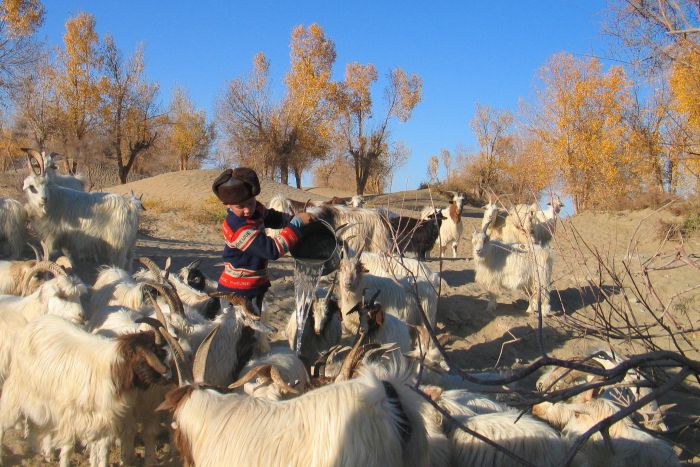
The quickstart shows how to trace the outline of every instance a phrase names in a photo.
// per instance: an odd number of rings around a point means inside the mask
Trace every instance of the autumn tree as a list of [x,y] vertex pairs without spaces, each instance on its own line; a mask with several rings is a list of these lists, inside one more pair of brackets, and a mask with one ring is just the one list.
[[169,136],[172,149],[179,162],[179,170],[187,170],[200,163],[208,156],[212,144],[215,138],[215,128],[213,122],[207,124],[205,111],[196,108],[184,89],[179,88],[174,90],[169,112],[169,122],[171,127]]
[[44,7],[38,0],[3,0],[0,4],[0,97],[4,98],[15,89],[15,87],[28,72],[41,56],[38,46],[32,41],[30,37],[43,22],[44,16]]
[[478,159],[474,166],[477,177],[476,196],[482,200],[487,192],[498,191],[496,187],[499,181],[499,176],[511,150],[512,144],[510,132],[512,131],[513,117],[509,111],[492,109],[492,107],[477,104],[475,114],[470,123],[479,145]]
[[130,58],[124,59],[111,36],[107,35],[102,46],[102,54],[103,74],[99,82],[100,99],[100,126],[107,139],[110,154],[116,160],[119,179],[124,184],[138,157],[154,145],[159,135],[159,122],[155,101],[159,86],[145,81],[144,76],[143,50],[140,45]]
[[288,183],[290,170],[295,174],[297,187],[301,186],[301,175],[314,161],[324,158],[328,150],[331,129],[330,116],[331,110],[327,104],[332,66],[335,60],[335,46],[325,35],[320,26],[313,24],[308,27],[298,26],[293,29],[290,46],[290,68],[285,77],[286,91],[282,101],[274,102],[270,99],[269,84],[269,62],[261,52],[255,56],[252,70],[248,76],[234,79],[229,85],[226,93],[217,106],[217,116],[220,127],[227,144],[236,153],[238,161],[257,168],[267,177],[278,173],[281,183]]
[[445,172],[445,181],[449,181],[451,174],[452,156],[449,150],[445,148],[441,148],[440,153],[440,160],[442,161]]
[[337,127],[339,147],[353,162],[355,173],[356,190],[358,194],[364,194],[365,188],[373,169],[386,153],[391,152],[390,124],[394,118],[405,123],[410,117],[412,112],[421,99],[422,81],[416,74],[408,75],[400,68],[392,69],[387,77],[389,82],[385,90],[385,109],[378,120],[373,120],[373,104],[370,88],[377,79],[376,69],[373,64],[363,65],[356,63],[346,65],[345,79],[335,89],[335,102],[337,110]]
[[436,183],[438,180],[439,160],[436,155],[432,155],[428,160],[427,165],[427,171],[429,178],[429,183]]
[[[643,102],[637,107],[650,110],[644,112],[648,117],[647,124],[632,121],[632,129],[637,137],[637,142],[647,143],[646,148],[659,143],[662,160],[653,173],[664,178],[663,184],[665,189],[675,191],[682,178],[689,177],[697,182],[700,165],[700,134],[697,123],[700,100],[697,91],[700,77],[700,10],[695,0],[661,0],[653,2],[641,0],[610,1],[609,15],[605,30],[616,39],[620,49],[632,69],[641,73],[648,81],[645,85],[654,90],[648,103]],[[659,107],[659,88],[665,89],[665,85],[659,86],[658,82],[668,80],[671,92],[670,96],[664,95],[664,105]],[[654,132],[655,122],[659,123],[660,135]]]
[[100,104],[99,74],[102,64],[102,58],[99,48],[99,39],[95,29],[95,18],[87,13],[80,13],[66,22],[66,32],[63,37],[64,47],[58,54],[58,71],[56,75],[56,83],[60,106],[60,120],[62,124],[59,129],[63,140],[64,152],[70,152],[71,147],[75,152],[76,158],[80,158],[84,146],[87,142],[87,136],[94,130],[98,120],[98,111]]
[[624,196],[639,185],[630,170],[632,159],[636,156],[624,150],[628,128],[623,119],[625,107],[629,102],[629,84],[622,69],[618,67],[612,67],[605,73],[597,59],[579,60],[568,54],[558,54],[553,56],[541,71],[543,87],[538,93],[538,106],[530,116],[532,127],[555,158],[567,191],[572,196],[575,212],[594,207],[606,206],[617,196]]
[[346,191],[354,191],[355,187],[354,168],[347,158],[342,155],[337,155],[315,166],[313,172],[313,182],[315,186],[324,186]]
[[35,72],[24,77],[17,86],[16,90],[13,95],[13,102],[15,110],[15,124],[26,140],[26,143],[43,151],[52,137],[56,135],[60,124],[58,117],[58,105],[56,91],[54,84],[55,71],[46,59],[36,65]]

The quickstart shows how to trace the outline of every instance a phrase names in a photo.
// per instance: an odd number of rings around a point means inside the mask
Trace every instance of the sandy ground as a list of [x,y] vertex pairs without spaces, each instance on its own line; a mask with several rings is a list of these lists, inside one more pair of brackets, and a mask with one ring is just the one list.
[[[537,339],[537,318],[525,314],[527,304],[524,297],[514,294],[501,297],[496,313],[486,313],[486,296],[474,282],[474,269],[471,251],[471,231],[481,223],[481,210],[467,207],[464,214],[464,234],[458,246],[458,258],[432,259],[429,264],[435,271],[440,270],[444,281],[438,312],[438,331],[452,361],[462,368],[478,371],[505,370],[527,364],[540,354]],[[565,331],[572,318],[593,315],[594,295],[581,289],[587,280],[599,280],[593,254],[580,251],[584,243],[595,247],[606,260],[617,265],[626,257],[633,236],[634,265],[654,255],[658,249],[657,228],[659,216],[672,217],[669,213],[647,211],[619,213],[587,213],[565,220],[558,228],[555,243],[556,258],[554,262],[552,307],[563,312],[560,316],[545,318],[543,332],[544,350],[558,357],[578,356],[599,345],[594,339],[574,336]],[[161,265],[169,255],[176,270],[197,258],[202,258],[202,269],[212,278],[218,277],[222,267],[220,259],[222,243],[219,225],[195,223],[179,215],[178,210],[144,212],[137,245],[137,256],[148,256]],[[157,198],[179,205],[196,205],[211,195],[210,186],[218,171],[193,171],[165,174],[111,189],[120,193],[144,193],[144,198]],[[282,330],[294,309],[293,261],[287,257],[270,264],[270,274],[273,285],[266,297],[267,309],[265,321]],[[659,295],[665,300],[679,291],[700,284],[700,273],[688,267],[651,273],[651,279]],[[700,296],[697,292],[681,299],[672,310],[681,326],[700,323]],[[8,465],[48,465],[37,456],[22,455],[23,442],[12,435],[5,443]],[[300,202],[317,195],[270,183],[264,183],[261,198],[265,202],[273,193],[282,192]],[[426,204],[423,193],[411,192],[389,201],[411,199],[411,208]],[[684,244],[687,253],[700,254],[700,242],[697,236]],[[700,406],[680,406],[675,408],[676,412],[700,414]],[[642,351],[632,343],[622,343],[621,348],[629,352]],[[160,453],[165,465],[171,465],[166,449]],[[673,251],[679,244],[667,243],[662,251]],[[639,320],[648,319],[641,306],[631,305],[639,308]],[[78,453],[74,461],[81,464],[87,459]],[[698,332],[688,337],[695,343],[700,342]],[[683,453],[687,463],[692,464],[693,454]],[[604,290],[615,296],[615,290],[607,283]],[[287,341],[280,331],[273,339]],[[663,347],[671,349],[669,342],[659,342]],[[697,453],[700,442],[696,439],[693,444]],[[382,206],[387,206],[387,199],[381,199]],[[692,358],[700,358],[697,354],[689,353]],[[609,279],[604,273],[603,284]],[[681,313],[688,313],[687,321]]]

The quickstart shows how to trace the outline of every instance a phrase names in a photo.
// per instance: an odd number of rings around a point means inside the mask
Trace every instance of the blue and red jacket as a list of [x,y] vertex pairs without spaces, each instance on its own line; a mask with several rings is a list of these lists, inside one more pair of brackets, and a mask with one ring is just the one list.
[[[295,225],[290,223],[291,215],[265,208],[262,204],[257,203],[256,212],[248,218],[236,216],[229,208],[222,226],[225,243],[223,254],[224,269],[218,281],[218,290],[232,293],[243,296],[256,296],[266,291],[270,286],[267,266],[269,260],[275,260],[286,253],[299,241],[301,234],[299,228]],[[276,237],[269,237],[265,235],[265,227],[278,229],[282,229]]]

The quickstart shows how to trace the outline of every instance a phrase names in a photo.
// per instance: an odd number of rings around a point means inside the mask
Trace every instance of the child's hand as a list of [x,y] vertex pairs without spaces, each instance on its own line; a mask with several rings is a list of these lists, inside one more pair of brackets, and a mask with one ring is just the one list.
[[316,218],[313,214],[306,212],[302,212],[295,215],[296,219],[297,218],[301,221],[303,225],[305,225],[312,221],[316,220]]

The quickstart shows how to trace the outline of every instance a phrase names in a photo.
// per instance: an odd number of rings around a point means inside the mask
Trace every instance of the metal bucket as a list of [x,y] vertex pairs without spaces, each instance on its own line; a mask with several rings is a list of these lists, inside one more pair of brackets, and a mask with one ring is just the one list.
[[326,275],[335,271],[339,265],[342,246],[340,242],[336,237],[334,228],[327,222],[321,219],[317,219],[301,227],[302,236],[299,242],[295,246],[290,249],[291,256],[298,262],[309,265],[322,265],[321,270],[321,275]]

